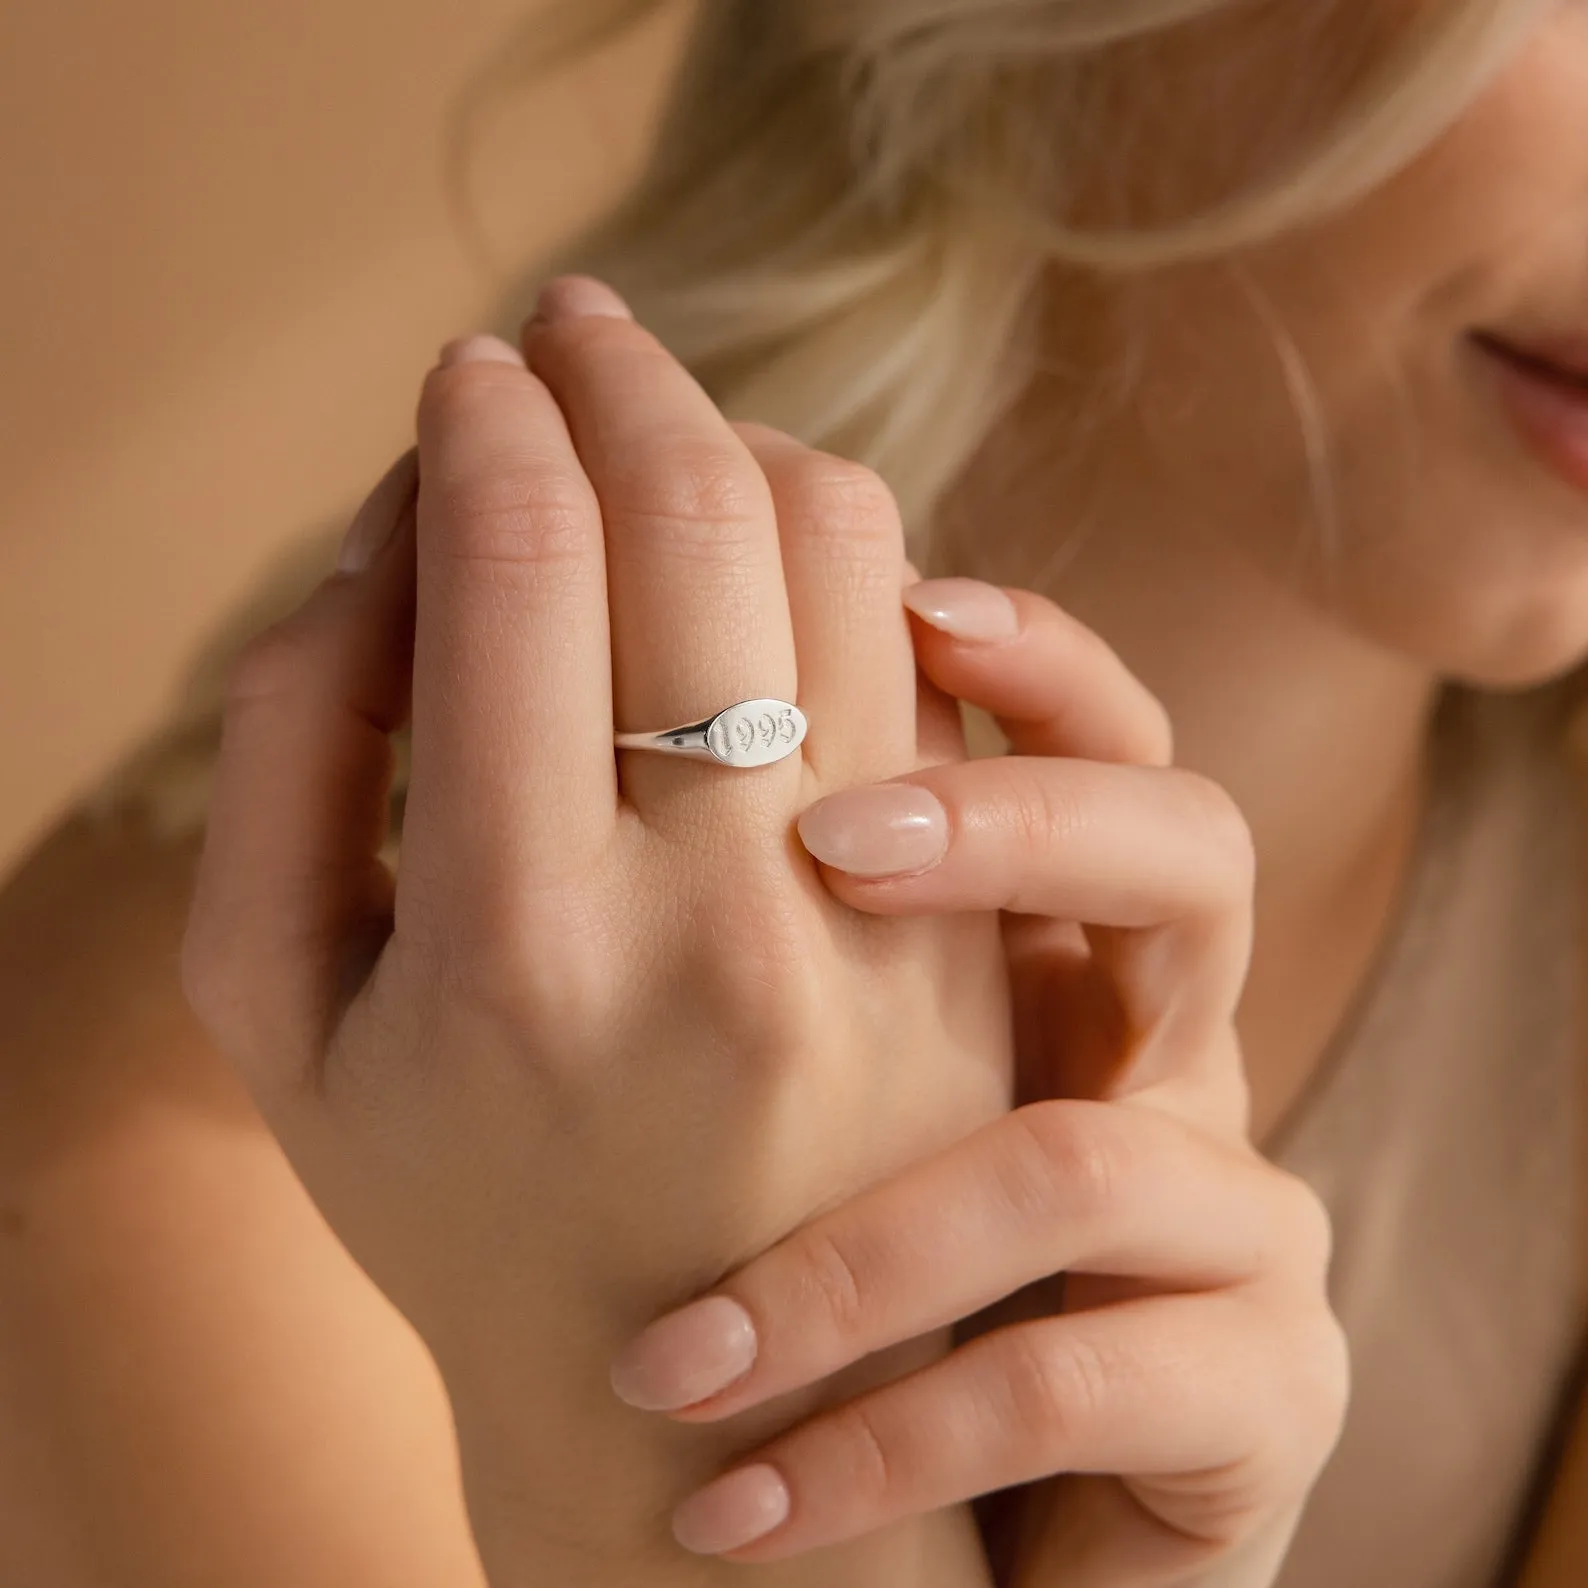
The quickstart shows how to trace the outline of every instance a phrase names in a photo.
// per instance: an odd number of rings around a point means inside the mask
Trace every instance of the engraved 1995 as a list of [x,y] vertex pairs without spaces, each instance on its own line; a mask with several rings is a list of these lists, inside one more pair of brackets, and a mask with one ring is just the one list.
[[741,768],[765,765],[784,758],[799,746],[805,737],[806,719],[799,709],[782,701],[763,699],[742,702],[725,709],[714,718],[706,734],[706,742],[713,756],[722,763]]

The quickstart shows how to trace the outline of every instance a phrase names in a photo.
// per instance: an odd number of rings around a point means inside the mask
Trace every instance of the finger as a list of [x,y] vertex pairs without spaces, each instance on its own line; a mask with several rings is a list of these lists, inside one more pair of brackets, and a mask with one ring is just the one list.
[[393,751],[389,737],[407,718],[414,594],[414,500],[417,487],[416,454],[409,452],[387,473],[353,521],[344,546],[343,571],[327,580],[296,613],[258,637],[241,658],[231,677],[205,843],[183,945],[181,969],[186,998],[261,1100],[288,1085],[315,1062],[343,1004],[390,931],[391,876],[378,857],[386,834]]
[[996,909],[1086,923],[1095,948],[1105,955],[1119,998],[1133,1086],[1159,1074],[1176,1055],[1210,1053],[1238,1004],[1250,954],[1254,862],[1250,833],[1235,804],[1217,784],[1186,770],[1051,758],[1002,757],[923,770],[889,783],[839,792],[813,804],[799,817],[800,838],[822,864],[828,888],[854,907],[882,915]]
[[992,714],[1017,755],[1058,756],[1162,766],[1172,761],[1172,734],[1165,709],[1099,636],[1049,600],[1027,590],[1007,589],[968,578],[924,580],[905,591],[919,665],[940,688]]
[[1026,1525],[999,1580],[1015,1588],[1047,1588],[1059,1581],[1067,1588],[1116,1588],[1126,1583],[1138,1588],[1179,1588],[1188,1581],[1273,1584],[1286,1556],[1305,1508],[1305,1496],[1273,1511],[1266,1521],[1223,1545],[1212,1535],[1205,1545],[1204,1565],[1219,1562],[1213,1574],[1187,1578],[1189,1536],[1185,1529],[1170,1525],[1140,1499],[1133,1484],[1112,1475],[1061,1475],[1035,1487],[1014,1491],[1028,1499],[1021,1512]]
[[[613,1382],[628,1402],[693,1422],[717,1421],[827,1377],[871,1354],[966,1318],[1044,1277],[1067,1271],[1141,1277],[1165,1288],[1192,1290],[1235,1285],[1266,1271],[1324,1273],[1329,1235],[1311,1194],[1249,1151],[1238,1150],[1159,1112],[1078,1100],[1048,1101],[1018,1109],[812,1221],[747,1264],[709,1294],[657,1321],[636,1338],[614,1365]],[[738,1376],[722,1381],[752,1349],[753,1357]]]
[[742,424],[735,427],[762,469],[773,495],[789,607],[798,654],[801,705],[813,724],[822,724],[807,758],[819,777],[834,782],[870,781],[916,766],[916,665],[900,598],[904,575],[904,538],[896,502],[877,474],[862,466],[809,447],[766,426]]
[[[619,731],[646,732],[700,720],[737,701],[766,697],[796,700],[798,680],[771,493],[755,459],[695,380],[651,334],[612,309],[610,291],[582,278],[567,278],[548,289],[540,316],[525,329],[530,363],[557,396],[601,505],[605,529],[615,706]],[[624,792],[654,816],[671,804],[693,831],[700,826],[702,797],[731,799],[735,805],[777,789],[780,804],[801,764],[793,755],[781,774],[727,779],[670,757],[631,752],[621,767]]]
[[918,764],[923,766],[960,762],[967,756],[967,734],[959,703],[936,686],[918,669],[916,673],[916,741]]
[[400,922],[431,937],[462,931],[477,943],[484,921],[585,868],[610,836],[617,804],[610,730],[610,686],[601,525],[598,506],[554,398],[504,342],[477,337],[454,347],[425,381],[418,417],[422,485],[418,517],[419,572],[411,783],[407,806]]
[[[1238,1292],[1141,1298],[1104,1309],[1025,1323],[984,1336],[925,1368],[809,1420],[686,1500],[675,1513],[674,1528],[685,1543],[703,1544],[746,1470],[779,1478],[789,1497],[787,1520],[757,1542],[732,1548],[735,1561],[765,1562],[858,1537],[895,1522],[1059,1472],[1151,1475],[1163,1482],[1143,1489],[1154,1507],[1143,1525],[1181,1529],[1187,1567],[1204,1563],[1311,1480],[1326,1429],[1307,1399],[1291,1393],[1313,1372],[1309,1346]],[[1211,1538],[1193,1531],[1213,1519]]]
[[[959,762],[975,750],[968,750],[966,725],[959,701],[932,681],[916,662],[917,707],[917,746],[922,765]],[[904,566],[904,588],[921,582],[922,576],[914,563],[906,559]]]

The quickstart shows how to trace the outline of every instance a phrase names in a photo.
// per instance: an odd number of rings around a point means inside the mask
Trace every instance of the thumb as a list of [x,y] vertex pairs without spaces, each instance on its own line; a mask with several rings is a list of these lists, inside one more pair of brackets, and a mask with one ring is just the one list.
[[182,982],[189,1003],[223,1050],[236,1059],[256,1099],[281,1087],[283,1054],[300,1076],[318,1059],[353,986],[365,975],[390,931],[392,877],[378,855],[386,835],[393,734],[409,713],[414,591],[414,504],[417,487],[417,454],[409,452],[388,472],[362,508],[344,541],[341,565],[297,611],[252,641],[231,674],[213,800],[182,952]]

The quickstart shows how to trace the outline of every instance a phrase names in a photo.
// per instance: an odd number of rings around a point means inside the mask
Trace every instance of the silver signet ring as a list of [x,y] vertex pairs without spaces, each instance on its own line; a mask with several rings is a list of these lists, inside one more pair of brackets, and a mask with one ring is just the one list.
[[797,705],[776,699],[753,699],[735,704],[702,721],[659,732],[647,733],[614,733],[615,748],[648,750],[706,760],[741,769],[763,766],[784,759],[801,745],[807,733],[807,720]]

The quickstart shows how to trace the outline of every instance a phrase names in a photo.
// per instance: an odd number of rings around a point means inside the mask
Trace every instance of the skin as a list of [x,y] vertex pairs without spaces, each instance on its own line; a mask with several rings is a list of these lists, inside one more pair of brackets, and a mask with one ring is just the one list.
[[[1453,128],[1414,165],[1349,210],[1298,235],[1225,261],[1163,273],[1136,290],[1093,303],[1140,359],[1128,404],[1097,403],[1098,379],[1043,385],[970,473],[949,513],[955,570],[1039,587],[1108,640],[1170,713],[1178,760],[1230,790],[1252,827],[1258,857],[1257,940],[1239,1023],[1254,1093],[1254,1135],[1264,1141],[1297,1097],[1385,932],[1417,828],[1428,710],[1443,676],[1505,689],[1546,681],[1580,663],[1588,646],[1588,510],[1581,495],[1542,468],[1500,415],[1488,370],[1468,340],[1480,328],[1520,341],[1588,327],[1588,6],[1567,0],[1545,6],[1519,54]],[[1274,333],[1277,324],[1297,349],[1314,387],[1333,463],[1335,523],[1323,525]],[[1088,446],[1055,450],[1041,438],[1073,433],[1083,417]],[[1097,369],[1117,350],[1094,344],[1084,351]],[[1008,531],[992,543],[976,527],[996,520]]]
[[[1000,464],[1075,421],[1075,392],[1044,388],[991,447],[954,504],[958,520],[1010,526],[998,547],[959,547],[958,570],[1045,589],[1122,657],[1055,697],[1054,635],[1072,631],[1035,596],[1022,598],[1022,635],[1005,647],[965,647],[912,619],[916,652],[937,683],[996,711],[1043,765],[1024,786],[1003,771],[937,769],[931,779],[995,848],[955,871],[960,850],[910,882],[858,882],[826,868],[827,887],[848,905],[883,915],[1005,904],[1064,921],[1107,921],[1107,908],[1075,903],[1076,857],[1029,813],[1075,796],[1060,753],[1144,785],[1177,782],[1142,700],[1166,706],[1178,765],[1232,792],[1257,861],[1256,948],[1232,1031],[1206,1033],[1207,1071],[1089,1105],[1138,1133],[1179,1175],[1142,1192],[1159,1209],[1192,1191],[1274,1217],[1275,1248],[1313,1260],[1210,1283],[1168,1330],[1208,1382],[1219,1351],[1273,1360],[1260,1385],[1277,1398],[1298,1362],[1312,1373],[1306,1449],[1273,1452],[1260,1429],[1209,1414],[1189,1430],[1201,1439],[1244,1436],[1254,1483],[1232,1514],[1228,1493],[1190,1490],[1235,1527],[1190,1529],[1160,1495],[1110,1479],[1038,1485],[1014,1581],[1083,1583],[1073,1544],[1090,1519],[1124,1552],[1099,1582],[1153,1581],[1142,1552],[1210,1545],[1228,1584],[1268,1582],[1298,1491],[1326,1453],[1342,1390],[1320,1300],[1321,1252],[1299,1191],[1241,1147],[1281,1118],[1354,993],[1391,910],[1416,819],[1425,717],[1439,675],[1512,685],[1544,679],[1578,661],[1588,640],[1583,502],[1538,468],[1508,433],[1463,352],[1473,325],[1529,332],[1580,322],[1584,300],[1588,27],[1577,4],[1550,9],[1527,50],[1449,137],[1386,191],[1294,243],[1242,258],[1243,288],[1226,268],[1180,271],[1120,305],[1120,321],[1151,327],[1137,419],[1094,425],[1083,467],[1051,458],[1013,483]],[[156,1305],[133,1280],[120,1311],[164,1344],[184,1319],[206,1338],[243,1340],[260,1365],[258,1403],[219,1399],[162,1429],[179,1456],[280,1414],[268,1390],[303,1392],[302,1337],[323,1338],[326,1396],[301,1412],[301,1438],[277,1467],[246,1453],[191,1481],[188,1516],[128,1518],[101,1554],[133,1581],[182,1581],[173,1559],[225,1559],[278,1478],[308,1512],[314,1485],[293,1483],[299,1447],[347,1453],[339,1469],[388,1477],[347,1487],[340,1516],[307,1539],[299,1582],[334,1561],[372,1581],[369,1557],[391,1542],[390,1581],[472,1581],[460,1514],[442,1504],[446,1403],[406,1329],[338,1262],[202,1031],[123,994],[97,1034],[86,1011],[57,1036],[51,1011],[97,1001],[137,960],[150,915],[94,932],[69,916],[117,875],[176,917],[188,874],[139,863],[136,844],[103,846],[66,833],[5,923],[36,972],[8,986],[7,1085],[31,1105],[25,1168],[7,1194],[25,1228],[55,1231],[50,1243],[16,1241],[3,1280],[33,1326],[4,1358],[25,1414],[10,1421],[13,1466],[63,1520],[95,1511],[95,1472],[70,1456],[36,1459],[62,1404],[94,1404],[83,1373],[129,1333],[66,1303],[73,1275],[100,1282],[148,1226],[126,1229],[115,1209],[152,1203],[185,1242],[165,1270],[194,1277]],[[1309,356],[1343,468],[1335,583],[1290,582],[1294,549],[1316,538],[1307,478],[1268,345],[1251,314],[1253,280]],[[736,1398],[682,1416],[701,1423],[842,1367],[852,1353],[921,1332],[923,1307],[947,1305],[937,1264],[865,1286],[825,1358],[796,1364],[767,1346]],[[841,1532],[1006,1483],[1081,1464],[1057,1436],[1076,1408],[1059,1394],[1048,1418],[989,1441],[982,1468],[880,1495],[867,1516],[809,1509]],[[822,1213],[885,1254],[887,1232],[948,1206],[956,1160],[922,1147],[909,1207],[862,1199]],[[242,1139],[260,1146],[223,1239],[206,1239],[188,1215],[207,1152]],[[1074,1119],[1066,1109],[1026,1201],[1077,1240]],[[834,1236],[812,1225],[724,1280],[753,1307]],[[154,1122],[136,1098],[84,1118],[81,1092],[126,1073],[124,1045],[160,1055],[132,1063],[147,1096],[183,1099]],[[1240,929],[1241,844],[1226,844],[1191,908]],[[1085,1251],[1030,1251],[992,1223],[979,1244],[1002,1252],[1006,1284],[1084,1263]],[[1203,833],[1180,853],[1207,857],[1208,795],[1197,809],[1144,809],[1130,839]],[[496,1437],[483,1441],[487,1491],[511,1494],[545,1454]],[[259,1284],[262,1308],[242,1327],[216,1315],[205,1277],[228,1271]],[[768,1450],[816,1483],[809,1451],[846,1424],[815,1421]],[[295,1324],[279,1296],[284,1240],[311,1270]],[[964,1296],[964,1347],[946,1362],[1002,1370]],[[83,1544],[84,1528],[32,1521],[34,1561]],[[194,1513],[237,1517],[233,1539],[194,1542],[180,1524]],[[1128,1081],[1101,1041],[1084,1069],[1096,1093]],[[379,1341],[394,1370],[365,1388],[336,1359],[365,1360]],[[976,1404],[976,1385],[938,1377],[936,1413]],[[795,1339],[821,1318],[789,1306],[757,1320]],[[1413,484],[1386,437],[1409,429],[1426,459]],[[235,1032],[212,979],[189,972],[213,1026]],[[496,1531],[512,1570],[536,1544],[510,1517]],[[1043,890],[1026,900],[978,893],[1019,872]],[[431,1508],[392,1529],[390,1485]],[[1138,1278],[1148,1294],[1174,1265],[1158,1251]],[[1066,549],[1062,572],[1044,573],[1031,547]],[[1030,1320],[1056,1342],[1077,1320],[1041,1315]],[[452,1377],[464,1427],[488,1422]],[[1041,1085],[1045,1056],[1024,1043],[1027,1084]],[[249,1550],[238,1547],[226,1581],[249,1582]],[[1169,1154],[1166,1129],[1184,1152],[1206,1149],[1200,1170]],[[1087,701],[1115,743],[1086,737]],[[97,959],[44,974],[83,949],[85,932]],[[1083,1237],[1107,1247],[1122,1231],[1097,1225]],[[1104,1380],[1117,1393],[1144,1382],[1127,1373]],[[1069,987],[1073,1009],[1106,989]],[[910,1408],[893,1425],[909,1449]],[[1117,798],[1095,806],[1101,834]],[[1096,1437],[1134,1425],[1113,1415]],[[384,1275],[404,1295],[400,1264]]]
[[[471,1521],[490,1583],[712,1580],[702,1555],[769,1562],[773,1581],[989,1581],[966,1499],[1066,1468],[1099,1474],[1040,1538],[1098,1583],[1216,1570],[1231,1585],[1271,1574],[1339,1428],[1347,1387],[1343,1340],[1323,1298],[1328,1222],[1311,1190],[1252,1151],[1233,1018],[1250,948],[1250,844],[1238,811],[1212,783],[1169,766],[1163,713],[1105,652],[1090,709],[1065,725],[1064,651],[1097,644],[1045,603],[1019,608],[999,659],[1020,757],[942,765],[943,704],[924,715],[899,598],[905,574],[898,514],[867,472],[758,429],[733,431],[682,369],[599,283],[573,277],[548,287],[520,355],[487,337],[449,347],[420,397],[415,536],[401,463],[381,485],[337,575],[297,614],[253,642],[237,669],[181,970],[188,999],[228,1054],[328,1223],[430,1347],[454,1412]],[[680,1364],[675,1319],[658,1403],[653,1356],[638,1409],[680,1409],[711,1426],[686,1442],[661,1419],[633,1422],[600,1383],[626,1322],[777,1241],[727,1288],[759,1342],[749,1379],[723,1405],[701,1407],[700,1336]],[[666,716],[669,702],[742,693],[748,645],[753,675],[829,724],[820,746],[734,782],[673,760],[615,766],[608,724]],[[891,789],[939,802],[927,907],[902,893],[858,918],[777,840],[795,817],[815,854],[849,859],[889,765],[911,773]],[[1027,1320],[950,1351],[944,1325],[1051,1273],[1055,1264],[1116,1276],[1076,1286],[1078,1315]],[[1009,1022],[998,909],[1018,919],[1016,998],[1044,1005],[1014,1055],[1048,1081],[1047,1099],[1010,1113]],[[392,731],[412,713],[412,769],[396,881],[380,861]],[[681,1477],[737,1461],[672,1514],[676,1542],[655,1539],[654,1511]],[[1089,965],[1033,925],[1087,922]],[[746,1527],[747,1483],[777,1502],[770,1524]],[[365,529],[395,518],[370,563]],[[926,1294],[925,1254],[950,1280]]]
[[[936,1147],[1007,1101],[1006,989],[991,917],[860,925],[777,840],[812,787],[917,759],[914,674],[901,610],[902,540],[896,521],[868,515],[851,545],[860,621],[823,596],[826,540],[777,537],[810,485],[756,460],[671,357],[627,317],[578,313],[576,284],[546,296],[534,376],[505,345],[478,338],[451,351],[426,381],[419,408],[418,501],[370,569],[333,578],[299,614],[255,643],[236,671],[207,848],[182,959],[188,997],[226,1048],[328,1221],[423,1337],[441,1370],[456,1421],[471,1521],[491,1584],[709,1583],[729,1569],[687,1553],[655,1526],[677,1486],[832,1395],[827,1386],[747,1425],[690,1439],[613,1398],[604,1370],[626,1331],[699,1277],[721,1273],[875,1171]],[[651,717],[670,692],[710,696],[730,687],[747,634],[768,689],[794,694],[796,646],[814,661],[800,688],[817,712],[857,663],[868,680],[870,731],[826,741],[827,771],[792,757],[735,786],[674,762],[641,764],[618,781],[610,723]],[[974,1580],[980,1552],[969,1513],[944,1510],[830,1556],[778,1568],[772,1581]],[[398,882],[376,862],[393,730],[410,712],[414,752]],[[948,1342],[925,1337],[867,1363],[855,1383],[883,1382],[938,1355]],[[707,643],[678,648],[662,614],[663,595]],[[879,1125],[879,1094],[898,1102]]]

